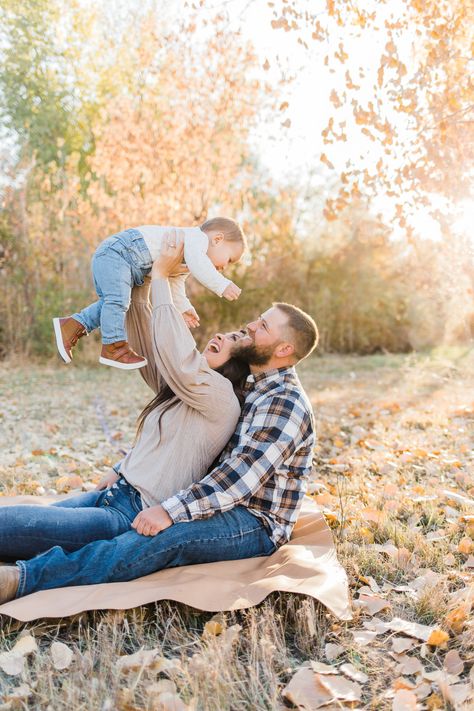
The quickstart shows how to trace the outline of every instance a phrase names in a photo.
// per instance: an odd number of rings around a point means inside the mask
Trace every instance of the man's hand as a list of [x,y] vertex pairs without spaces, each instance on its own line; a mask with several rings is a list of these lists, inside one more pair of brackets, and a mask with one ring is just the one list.
[[187,326],[191,329],[199,327],[200,323],[200,319],[197,313],[194,308],[193,308],[181,313],[184,319]]
[[183,264],[184,252],[184,230],[176,230],[174,228],[164,233],[159,257],[153,262],[152,273],[152,278],[165,278],[182,275],[188,273],[189,269]]
[[241,289],[235,284],[232,281],[225,289],[222,295],[225,298],[230,301],[233,301],[238,299],[241,293]]
[[161,505],[157,505],[145,509],[138,514],[132,523],[132,527],[141,535],[153,536],[171,526],[173,522],[166,510]]
[[96,486],[96,490],[102,490],[107,488],[113,485],[121,477],[113,470],[103,477]]

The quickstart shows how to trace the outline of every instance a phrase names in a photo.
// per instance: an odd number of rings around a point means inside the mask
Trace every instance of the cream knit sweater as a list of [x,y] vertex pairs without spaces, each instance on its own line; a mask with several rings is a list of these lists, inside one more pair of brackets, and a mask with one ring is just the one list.
[[164,279],[155,279],[151,282],[152,306],[149,301],[149,277],[143,286],[133,288],[131,304],[125,321],[130,345],[149,361],[139,372],[156,395],[166,382],[177,396],[152,411],[147,417],[138,440],[133,448],[121,462],[120,471],[129,483],[141,493],[144,506],[155,505],[178,491],[203,478],[234,432],[240,413],[240,405],[229,380],[210,368],[204,356],[199,353],[194,340],[181,315],[173,304],[169,281]]

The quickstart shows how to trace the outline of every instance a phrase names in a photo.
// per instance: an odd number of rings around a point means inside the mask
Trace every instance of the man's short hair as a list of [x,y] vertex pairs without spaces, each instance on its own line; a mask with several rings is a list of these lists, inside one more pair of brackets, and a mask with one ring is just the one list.
[[301,309],[293,305],[281,302],[277,302],[272,304],[287,316],[287,326],[290,330],[289,339],[294,346],[296,362],[298,362],[306,357],[316,348],[319,338],[319,334],[317,326],[313,318],[306,313]]

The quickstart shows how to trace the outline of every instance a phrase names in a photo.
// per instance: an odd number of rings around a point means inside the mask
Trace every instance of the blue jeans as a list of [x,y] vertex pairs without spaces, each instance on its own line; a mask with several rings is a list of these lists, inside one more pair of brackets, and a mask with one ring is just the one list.
[[107,344],[127,340],[125,328],[125,316],[130,304],[132,286],[144,284],[144,276],[150,272],[152,265],[152,258],[141,233],[134,229],[129,229],[112,236],[103,241],[96,250],[92,262],[94,285],[99,300],[88,306],[72,317],[83,325],[88,333],[100,326],[103,344]]
[[275,546],[264,523],[244,506],[238,506],[224,513],[217,513],[209,518],[174,524],[155,536],[142,536],[133,529],[109,540],[102,540],[91,543],[74,552],[69,552],[57,546],[31,560],[16,561],[20,572],[20,579],[17,598],[37,591],[60,587],[127,581],[170,567],[262,556],[267,556],[275,551]]
[[142,508],[141,495],[121,477],[112,487],[104,490],[85,493],[48,506],[34,505],[0,506],[0,560],[17,560],[21,558],[31,558],[48,550],[55,546],[61,546],[64,550],[75,551],[93,541],[112,538],[132,529],[131,524]]

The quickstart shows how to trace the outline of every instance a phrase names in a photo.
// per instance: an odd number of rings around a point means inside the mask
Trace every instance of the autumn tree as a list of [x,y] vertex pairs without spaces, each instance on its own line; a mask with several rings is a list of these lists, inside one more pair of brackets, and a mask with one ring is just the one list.
[[[15,103],[12,81],[0,85],[3,95],[12,94],[4,107],[4,123],[17,138],[18,156],[5,197],[3,214],[5,229],[2,237],[8,268],[2,275],[2,301],[7,327],[2,339],[16,339],[15,347],[35,342],[41,352],[48,333],[50,317],[56,311],[78,307],[90,294],[89,262],[95,245],[109,234],[137,223],[196,224],[212,209],[237,215],[252,176],[247,137],[257,110],[267,95],[254,75],[255,57],[237,35],[227,36],[225,17],[215,13],[198,28],[196,14],[164,23],[158,9],[129,11],[113,39],[99,14],[84,15],[79,3],[68,6],[56,0],[29,1],[29,22],[25,22],[12,2],[8,7],[5,47],[11,76],[16,76],[19,97],[32,95],[28,101]],[[77,52],[76,68],[63,72],[61,34],[69,30],[68,44]],[[12,49],[16,41],[26,49],[20,69]],[[56,105],[58,124],[48,118]],[[42,81],[52,71],[54,82]],[[92,62],[90,46],[98,50]],[[65,10],[59,22],[58,6]]]
[[[474,37],[474,8],[470,0],[406,0],[398,4],[383,0],[356,1],[332,0],[316,3],[303,0],[277,0],[268,4],[273,8],[273,28],[278,32],[293,32],[298,41],[307,46],[315,42],[325,43],[328,49],[323,62],[334,79],[330,99],[334,110],[322,135],[324,146],[320,159],[330,168],[339,171],[341,184],[337,197],[330,195],[326,207],[326,219],[335,219],[338,212],[362,193],[390,196],[395,207],[396,220],[411,234],[410,216],[418,210],[429,207],[433,213],[459,209],[459,201],[472,195],[474,144],[474,86],[472,71],[472,52]],[[361,158],[341,164],[339,146],[348,140],[361,146]]]

